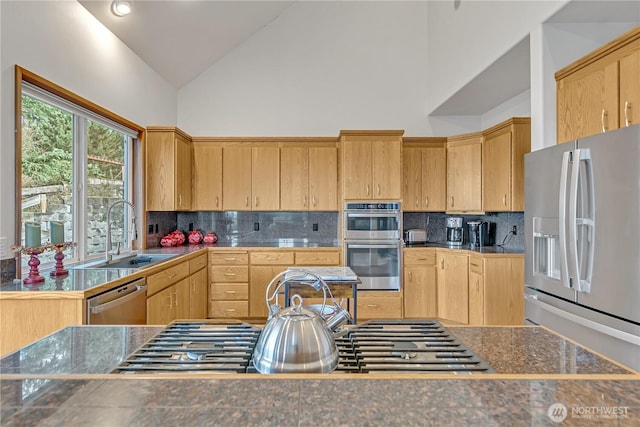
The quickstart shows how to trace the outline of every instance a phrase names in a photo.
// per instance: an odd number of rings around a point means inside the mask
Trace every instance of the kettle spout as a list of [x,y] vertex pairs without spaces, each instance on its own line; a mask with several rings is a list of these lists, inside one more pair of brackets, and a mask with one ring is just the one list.
[[352,319],[348,311],[346,310],[337,303],[334,303],[334,312],[332,316],[325,320],[325,323],[328,329],[334,332],[342,325],[346,323]]

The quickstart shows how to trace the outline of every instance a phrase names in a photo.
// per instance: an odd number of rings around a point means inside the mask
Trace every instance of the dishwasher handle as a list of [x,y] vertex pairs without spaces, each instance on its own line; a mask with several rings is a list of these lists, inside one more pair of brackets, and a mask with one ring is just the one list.
[[90,307],[91,314],[97,314],[110,309],[114,307],[124,303],[136,297],[142,293],[146,293],[147,287],[146,285],[137,285],[135,291],[128,294],[122,297],[96,306]]

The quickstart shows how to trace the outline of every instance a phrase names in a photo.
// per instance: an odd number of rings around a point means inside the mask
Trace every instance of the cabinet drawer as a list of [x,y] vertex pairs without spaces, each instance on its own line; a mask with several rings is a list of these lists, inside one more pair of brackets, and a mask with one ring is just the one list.
[[148,296],[158,292],[170,285],[176,283],[189,275],[189,262],[183,262],[183,263],[170,267],[152,275],[147,278],[147,294]]
[[202,254],[195,258],[190,260],[189,263],[189,268],[190,274],[192,274],[197,271],[201,269],[207,265],[207,256],[206,254]]
[[337,266],[341,264],[340,257],[340,252],[297,252],[295,255],[295,265],[308,266],[320,266],[324,265],[331,266]]
[[244,318],[248,317],[248,301],[209,301],[209,318]]
[[294,252],[250,252],[250,260],[252,265],[294,265]]
[[248,282],[248,266],[239,266],[232,265],[228,266],[212,266],[210,272],[210,282]]
[[238,300],[248,300],[248,283],[212,283],[210,286],[210,300],[215,301],[223,300],[227,301]]
[[209,252],[209,263],[212,265],[233,265],[248,264],[248,252]]
[[378,319],[402,318],[402,297],[394,295],[387,298],[375,297],[361,297],[359,294],[357,303],[358,307],[358,313],[357,311],[358,320],[363,319]]
[[432,265],[436,264],[436,250],[418,250],[412,249],[410,250],[406,250],[403,252],[404,260],[404,264]]
[[472,272],[477,273],[481,275],[484,273],[484,268],[483,258],[479,257],[470,256],[469,259],[469,271]]

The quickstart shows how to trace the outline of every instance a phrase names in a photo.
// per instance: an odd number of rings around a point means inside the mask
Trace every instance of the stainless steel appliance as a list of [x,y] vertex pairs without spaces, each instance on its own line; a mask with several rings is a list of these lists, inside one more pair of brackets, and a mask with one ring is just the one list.
[[355,203],[350,202],[345,204],[344,213],[344,264],[354,271],[362,283],[358,285],[358,290],[399,290],[401,285],[401,261],[402,243],[401,229],[402,217],[399,202]]
[[405,243],[411,244],[416,243],[423,243],[427,242],[427,231],[424,229],[410,229],[405,232]]
[[[338,364],[333,373],[367,374],[384,373],[456,373],[460,374],[493,373],[493,369],[481,358],[459,341],[436,321],[420,320],[381,320],[372,321],[347,329],[346,333],[335,339],[339,354]],[[231,321],[223,324],[220,320],[208,319],[202,321],[174,322],[123,361],[112,373],[135,374],[186,373],[258,373],[251,359],[262,330],[249,324]]]
[[467,223],[468,229],[468,241],[469,245],[475,247],[490,246],[495,244],[496,223],[484,221],[470,221]]
[[447,238],[447,244],[454,246],[462,246],[464,238],[462,217],[448,217],[446,220],[446,224],[447,230],[446,234]]
[[640,369],[640,222],[640,126],[636,125],[532,152],[525,156],[525,265],[526,271],[525,308],[527,321],[541,324],[636,370]]
[[141,278],[131,282],[120,286],[111,290],[87,299],[87,324],[109,325],[142,324],[146,324],[146,298],[147,290],[145,278]]

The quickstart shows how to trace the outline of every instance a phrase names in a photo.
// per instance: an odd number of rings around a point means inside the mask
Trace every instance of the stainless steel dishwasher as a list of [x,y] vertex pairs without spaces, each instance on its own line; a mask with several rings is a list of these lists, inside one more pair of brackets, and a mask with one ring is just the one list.
[[111,290],[87,299],[87,324],[98,325],[124,325],[131,324],[135,325],[146,324],[146,301],[147,287],[145,278],[141,278]]

